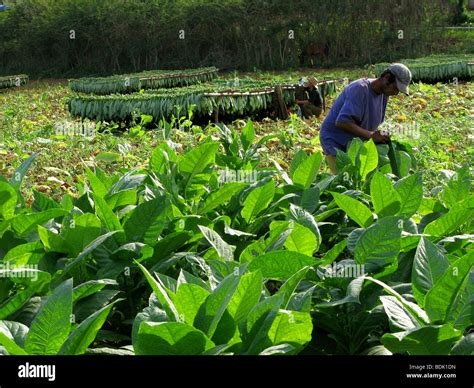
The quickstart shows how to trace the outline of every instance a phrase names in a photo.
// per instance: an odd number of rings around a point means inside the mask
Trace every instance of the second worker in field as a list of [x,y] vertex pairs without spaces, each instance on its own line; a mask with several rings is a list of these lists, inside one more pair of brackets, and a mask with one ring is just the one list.
[[322,114],[322,99],[320,94],[317,88],[317,81],[314,77],[310,77],[308,80],[303,82],[295,88],[295,98],[296,102],[300,108],[304,118],[309,118],[313,116],[318,117]]

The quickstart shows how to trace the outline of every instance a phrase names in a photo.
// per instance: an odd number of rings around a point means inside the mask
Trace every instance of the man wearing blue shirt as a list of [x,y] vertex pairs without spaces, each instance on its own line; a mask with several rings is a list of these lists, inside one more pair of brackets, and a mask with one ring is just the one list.
[[353,82],[346,87],[336,100],[328,115],[321,126],[320,135],[320,141],[330,169],[333,174],[337,174],[336,166],[336,148],[345,151],[348,144],[354,137],[359,137],[365,140],[373,139],[374,143],[386,143],[390,138],[388,134],[384,134],[377,130],[378,126],[384,121],[388,98],[401,92],[408,95],[408,87],[412,78],[410,70],[404,64],[396,63],[387,68],[378,79],[360,79]]

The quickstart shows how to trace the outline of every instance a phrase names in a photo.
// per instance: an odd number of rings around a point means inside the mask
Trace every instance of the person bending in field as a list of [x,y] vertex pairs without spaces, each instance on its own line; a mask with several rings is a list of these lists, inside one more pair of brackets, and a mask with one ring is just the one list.
[[321,126],[320,135],[320,141],[329,167],[332,174],[337,174],[336,163],[336,149],[345,151],[348,144],[355,136],[367,140],[372,139],[376,143],[385,143],[389,141],[389,134],[382,133],[377,129],[384,120],[387,103],[390,96],[396,95],[400,92],[409,95],[408,87],[412,79],[411,71],[404,64],[394,63],[387,68],[378,79],[371,79],[365,78],[354,81],[347,86],[338,97]]
[[300,108],[304,118],[309,118],[313,116],[319,117],[322,112],[322,99],[320,94],[317,88],[317,81],[314,77],[310,77],[307,81],[303,82],[295,88],[295,99]]

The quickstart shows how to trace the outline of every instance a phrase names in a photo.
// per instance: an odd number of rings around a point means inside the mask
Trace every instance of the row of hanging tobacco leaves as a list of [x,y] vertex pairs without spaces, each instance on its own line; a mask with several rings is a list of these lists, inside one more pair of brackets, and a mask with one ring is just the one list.
[[117,75],[106,77],[98,77],[75,79],[69,80],[69,86],[73,91],[85,93],[91,93],[101,95],[105,95],[117,93],[128,93],[137,92],[143,89],[147,89],[170,88],[187,86],[210,81],[216,78],[219,70],[213,66],[208,68],[203,68],[179,70],[162,70],[144,71],[140,73]]
[[[413,59],[403,59],[399,61],[409,67],[412,73],[413,81],[431,82],[441,82],[445,81],[452,82],[455,80],[470,79],[474,78],[474,55],[470,54],[463,54],[461,55],[435,55]],[[387,63],[379,63],[375,65],[375,72],[378,76],[391,64]]]
[[[126,94],[95,95],[91,94],[78,94],[68,100],[68,110],[74,116],[101,121],[126,121],[136,112],[153,116],[156,121],[164,117],[168,119],[173,116],[178,117],[182,111],[187,112],[192,109],[195,115],[200,118],[210,117],[217,111],[221,116],[244,117],[252,116],[263,111],[271,111],[274,107],[275,102],[274,89],[277,84],[282,84],[281,80],[275,79],[258,80],[250,79],[242,79],[237,81],[216,80],[212,82],[204,83],[178,88],[156,90],[152,88],[138,93]],[[288,107],[295,103],[294,89],[295,83],[288,80],[283,83],[282,97]],[[322,96],[336,93],[335,81],[322,81],[318,87]]]
[[29,79],[28,75],[22,74],[18,74],[20,75],[16,75],[6,76],[0,77],[0,89],[3,89],[15,87],[19,87],[27,84],[29,80]]

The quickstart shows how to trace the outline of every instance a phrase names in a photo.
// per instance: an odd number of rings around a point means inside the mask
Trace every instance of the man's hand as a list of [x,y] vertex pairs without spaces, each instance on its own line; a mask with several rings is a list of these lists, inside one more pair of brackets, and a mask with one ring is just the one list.
[[388,138],[386,141],[380,131],[372,132],[368,130],[363,128],[352,122],[336,122],[336,127],[343,129],[343,130],[361,138],[365,140],[373,139],[375,143],[388,141]]
[[389,134],[383,133],[381,133],[378,129],[377,131],[371,132],[370,138],[373,139],[374,143],[380,144],[380,143],[384,144],[388,142],[390,139],[390,138]]

